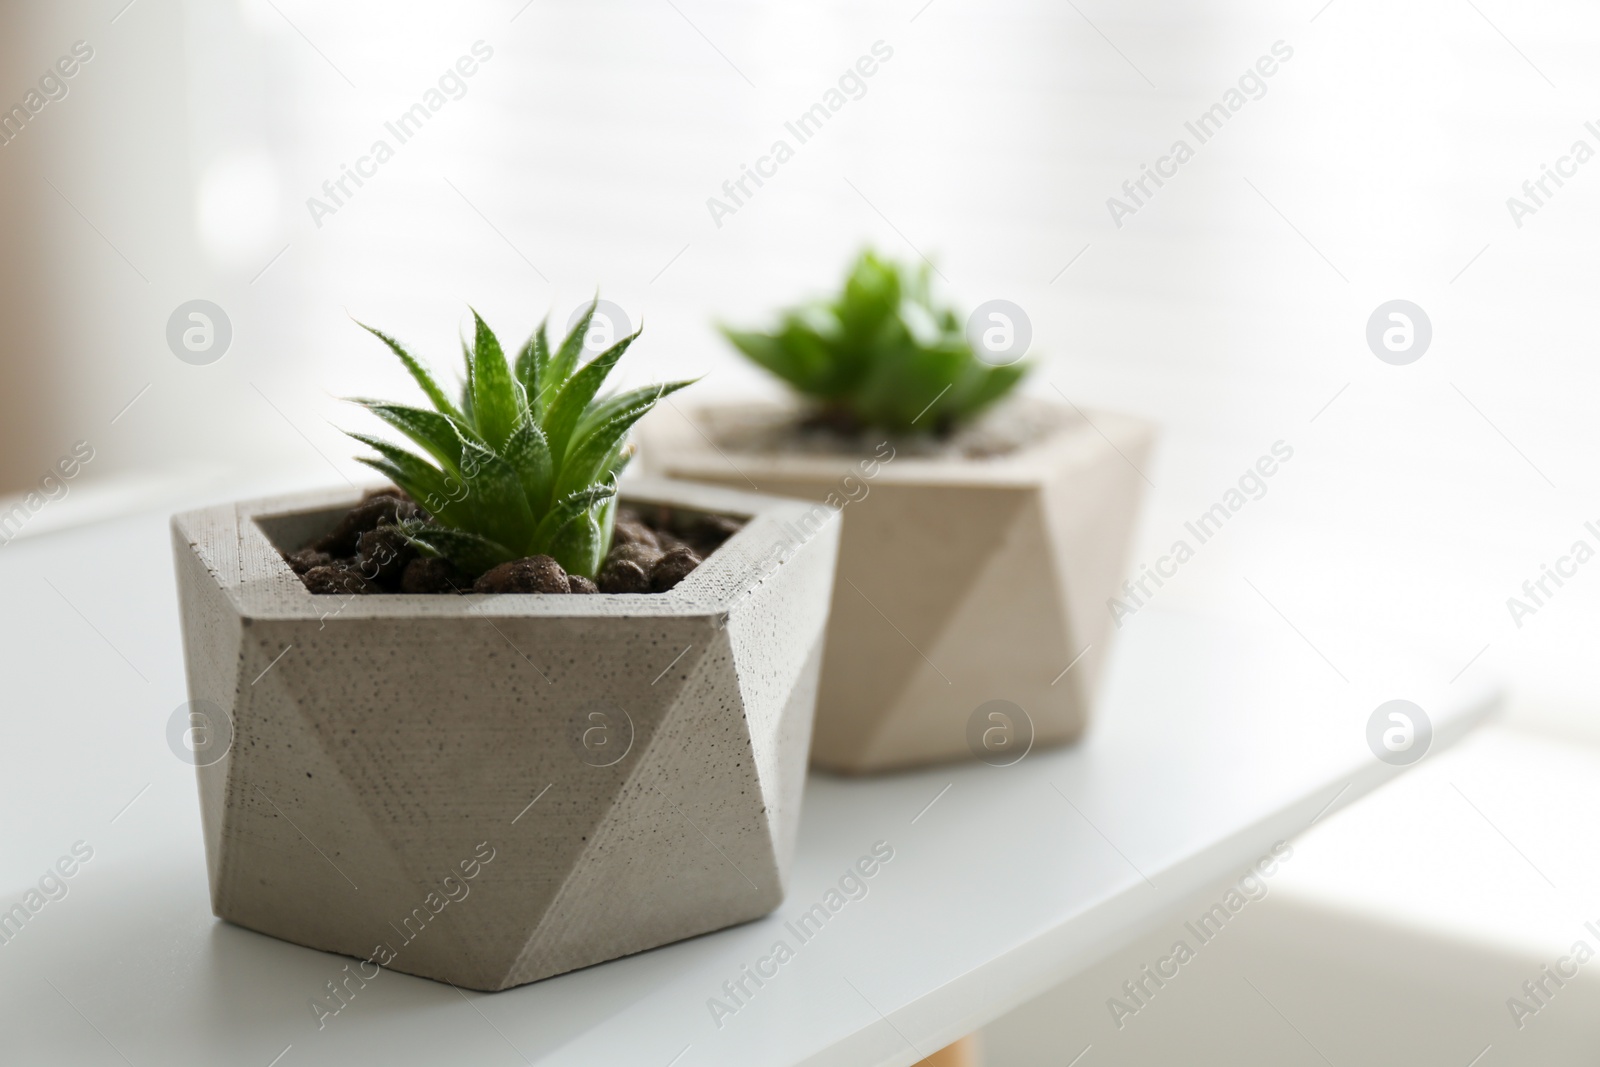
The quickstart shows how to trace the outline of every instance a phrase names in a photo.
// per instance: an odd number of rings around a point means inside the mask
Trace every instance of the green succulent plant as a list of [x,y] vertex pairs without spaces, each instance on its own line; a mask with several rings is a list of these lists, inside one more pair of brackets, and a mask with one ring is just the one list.
[[722,328],[723,333],[743,354],[816,403],[820,420],[841,427],[872,427],[895,432],[945,433],[970,419],[1011,390],[1030,369],[1026,364],[993,366],[978,359],[954,310],[934,302],[928,264],[915,271],[865,250],[850,267],[841,293],[830,301],[813,303],[785,311],[776,330],[767,333]]
[[597,299],[554,351],[547,340],[547,323],[542,323],[510,363],[494,333],[474,310],[475,334],[470,346],[464,338],[465,378],[458,403],[453,403],[421,362],[393,337],[361,323],[395,353],[432,404],[432,410],[377,400],[350,398],[419,445],[422,455],[368,434],[345,431],[379,454],[356,458],[392,480],[430,514],[433,521],[413,521],[402,526],[407,538],[426,555],[445,557],[470,576],[504,562],[537,554],[551,555],[568,573],[594,577],[611,545],[617,477],[632,455],[628,431],[661,398],[691,383],[680,381],[643,387],[596,399],[600,386],[640,332],[635,332],[580,366],[580,357]]

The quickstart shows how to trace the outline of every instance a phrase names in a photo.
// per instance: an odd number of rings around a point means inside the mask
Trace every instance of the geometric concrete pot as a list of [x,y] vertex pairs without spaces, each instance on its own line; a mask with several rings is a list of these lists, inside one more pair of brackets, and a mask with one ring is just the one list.
[[863,773],[976,756],[997,765],[1016,760],[1034,745],[1071,742],[1084,730],[1114,630],[1106,604],[1124,578],[1154,427],[1131,417],[1091,411],[1088,420],[1066,407],[1034,403],[1033,409],[1002,405],[989,417],[1012,426],[1024,409],[1043,427],[1032,439],[1004,453],[974,458],[894,439],[865,452],[755,446],[739,427],[788,422],[788,410],[771,404],[659,411],[645,426],[641,456],[653,473],[842,505],[844,523],[812,749],[813,765],[840,772]]
[[190,697],[199,783],[213,911],[223,919],[279,938],[371,961],[348,966],[322,1000],[329,1013],[380,965],[480,990],[503,989],[763,916],[780,903],[795,840],[839,530],[838,515],[747,493],[643,479],[623,483],[622,502],[748,518],[746,524],[673,589],[663,594],[313,596],[280,556],[324,534],[361,494],[344,490],[214,508],[174,517],[173,528]]

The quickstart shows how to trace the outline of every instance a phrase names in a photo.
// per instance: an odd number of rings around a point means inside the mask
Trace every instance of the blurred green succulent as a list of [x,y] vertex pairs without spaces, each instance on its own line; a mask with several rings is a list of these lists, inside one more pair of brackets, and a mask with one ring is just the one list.
[[934,302],[930,289],[930,266],[913,270],[865,250],[851,266],[840,294],[834,299],[784,311],[778,328],[769,334],[722,328],[722,332],[743,354],[816,402],[820,421],[847,428],[870,427],[897,432],[945,433],[969,420],[1011,390],[1030,369],[1026,364],[995,366],[978,359],[954,310]]
[[420,446],[423,456],[367,434],[349,432],[380,455],[358,458],[392,480],[433,517],[431,522],[408,522],[402,529],[424,554],[447,558],[465,574],[473,576],[503,562],[538,554],[551,555],[568,573],[594,577],[611,545],[617,477],[632,455],[628,431],[660,398],[691,383],[682,381],[644,387],[596,400],[601,385],[639,333],[635,332],[580,366],[579,360],[596,306],[592,303],[556,350],[552,351],[543,322],[510,363],[494,333],[474,310],[475,337],[469,346],[464,339],[465,379],[458,404],[452,403],[425,367],[395,338],[362,324],[395,352],[432,404],[433,410],[374,400],[351,398]]

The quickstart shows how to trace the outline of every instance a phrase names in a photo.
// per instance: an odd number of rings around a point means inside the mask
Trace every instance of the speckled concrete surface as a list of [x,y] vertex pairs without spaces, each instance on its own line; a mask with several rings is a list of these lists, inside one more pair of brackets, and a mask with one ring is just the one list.
[[214,702],[230,714],[234,741],[224,758],[198,770],[213,908],[217,916],[267,934],[478,990],[502,989],[758,917],[779,904],[796,831],[839,534],[837,513],[817,517],[810,506],[711,487],[641,479],[624,486],[624,499],[750,517],[745,526],[670,593],[643,595],[312,596],[294,576],[274,545],[296,547],[328,527],[359,495],[348,490],[249,503],[177,516],[173,521],[190,698]]
[[811,759],[816,766],[852,774],[970,757],[969,720],[989,700],[1007,700],[1024,710],[1036,745],[1068,743],[1082,734],[1115,631],[1106,603],[1125,577],[1133,527],[1144,485],[1140,472],[1154,441],[1154,428],[1141,420],[1109,413],[1063,411],[1060,428],[1005,455],[982,458],[938,457],[895,453],[892,443],[874,453],[750,452],[723,448],[706,437],[717,411],[656,411],[644,427],[642,456],[652,472],[816,501],[844,499],[844,529],[826,647]]

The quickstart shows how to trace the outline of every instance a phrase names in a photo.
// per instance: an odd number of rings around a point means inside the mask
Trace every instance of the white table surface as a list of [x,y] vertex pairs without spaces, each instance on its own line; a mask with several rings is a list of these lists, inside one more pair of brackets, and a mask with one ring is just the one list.
[[[1341,664],[1348,682],[1285,620],[1266,611],[1255,630],[1145,610],[1122,630],[1100,716],[1084,744],[1032,753],[1015,767],[951,766],[862,781],[812,776],[788,900],[768,919],[498,994],[484,995],[385,971],[321,1029],[309,1003],[348,961],[220,923],[210,914],[193,772],[166,748],[166,719],[186,699],[165,515],[145,515],[19,541],[0,549],[0,806],[0,908],[10,907],[75,841],[87,841],[95,855],[0,953],[0,1062],[183,1065],[443,1064],[840,1065],[907,1065],[1082,969],[1297,832],[1402,771],[1377,761],[1365,746],[1365,721],[1380,701],[1405,696],[1429,710],[1441,749],[1491,710],[1492,690],[1427,662]],[[895,858],[720,1029],[706,1004],[878,840],[892,845]]]

